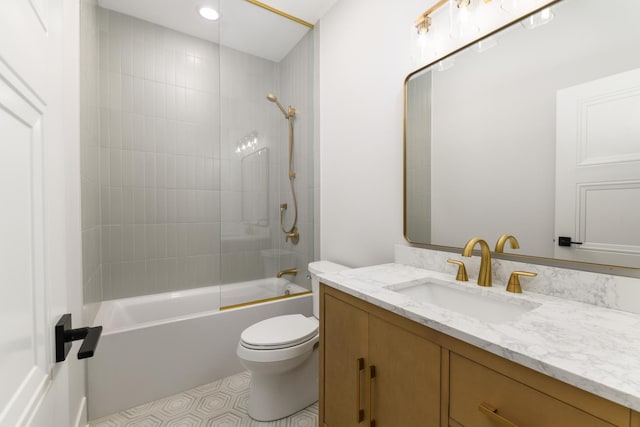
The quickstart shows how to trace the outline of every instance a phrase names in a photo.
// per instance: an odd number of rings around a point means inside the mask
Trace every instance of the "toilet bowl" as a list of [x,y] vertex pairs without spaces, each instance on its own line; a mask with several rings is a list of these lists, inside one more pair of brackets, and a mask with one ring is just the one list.
[[300,314],[278,316],[264,320],[250,326],[242,332],[237,349],[237,354],[242,364],[251,374],[251,381],[248,408],[249,416],[258,421],[270,421],[282,418],[301,410],[317,401],[318,397],[319,295],[319,285],[318,274],[343,270],[349,267],[325,261],[309,263],[309,269],[312,279],[314,317],[306,317]]

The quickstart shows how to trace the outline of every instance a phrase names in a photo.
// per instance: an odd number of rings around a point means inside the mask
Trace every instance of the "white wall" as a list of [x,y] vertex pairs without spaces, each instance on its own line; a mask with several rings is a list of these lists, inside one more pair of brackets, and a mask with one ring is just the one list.
[[[421,65],[416,58],[416,40],[412,24],[418,16],[434,3],[414,0],[391,3],[383,0],[340,0],[321,21],[320,28],[320,149],[321,257],[353,266],[360,266],[393,261],[393,244],[404,242],[402,230],[403,178],[403,83],[405,76]],[[498,14],[480,32],[486,32],[514,18],[512,14]],[[516,12],[521,14],[542,4],[543,0],[523,0],[524,5]],[[447,40],[440,50],[440,56],[464,43]],[[441,9],[433,21],[446,22],[447,14]]]
[[342,0],[321,20],[319,65],[320,91],[320,173],[321,258],[356,266],[387,262],[393,260],[393,243],[402,242],[402,159],[403,79],[411,69],[410,58],[411,52],[410,39],[411,23],[426,8],[424,2],[414,0],[390,3],[382,0]]

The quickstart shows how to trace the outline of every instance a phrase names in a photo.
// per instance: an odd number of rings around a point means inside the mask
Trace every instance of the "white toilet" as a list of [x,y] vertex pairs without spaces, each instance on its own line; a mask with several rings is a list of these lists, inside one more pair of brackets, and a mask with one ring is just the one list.
[[326,261],[311,262],[308,267],[311,276],[313,296],[313,309],[314,317],[306,317],[300,314],[278,316],[261,321],[243,330],[237,349],[237,353],[243,366],[251,372],[251,382],[248,409],[250,417],[259,421],[271,421],[288,416],[318,401],[318,377],[319,365],[318,358],[319,324],[319,285],[318,274],[343,270],[349,267]]

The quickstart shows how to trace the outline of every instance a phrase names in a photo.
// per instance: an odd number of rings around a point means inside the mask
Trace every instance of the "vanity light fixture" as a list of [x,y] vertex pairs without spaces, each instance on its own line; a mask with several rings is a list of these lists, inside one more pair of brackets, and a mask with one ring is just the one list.
[[[424,35],[429,31],[432,21],[430,15],[450,1],[453,3],[454,1],[457,8],[462,9],[469,7],[471,4],[472,0],[440,0],[431,7],[424,12],[415,20],[414,25],[419,35]],[[481,0],[486,4],[492,2],[492,0]],[[513,2],[517,0],[507,0]]]
[[430,16],[425,16],[425,17],[416,22],[415,26],[418,34],[421,35],[428,33],[431,25],[432,20]]
[[449,1],[447,0],[440,0],[429,9],[428,9],[417,18],[414,25],[419,35],[426,34],[429,30],[431,23],[431,19],[430,14],[434,12],[444,5]]
[[455,40],[466,39],[470,38],[479,31],[479,27],[477,23],[477,13],[479,0],[456,0],[456,2],[450,2],[450,21],[449,36]]
[[198,9],[200,15],[205,19],[212,21],[218,20],[220,16],[217,10],[210,6],[203,6]]

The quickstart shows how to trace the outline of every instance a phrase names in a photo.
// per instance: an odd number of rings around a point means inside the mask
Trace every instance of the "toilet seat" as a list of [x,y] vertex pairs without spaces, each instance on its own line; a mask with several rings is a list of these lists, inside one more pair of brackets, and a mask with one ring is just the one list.
[[306,342],[317,336],[319,327],[317,319],[308,318],[300,314],[292,314],[270,318],[257,323],[249,327],[242,332],[240,344],[247,349],[258,350],[272,350],[283,349],[296,346]]

